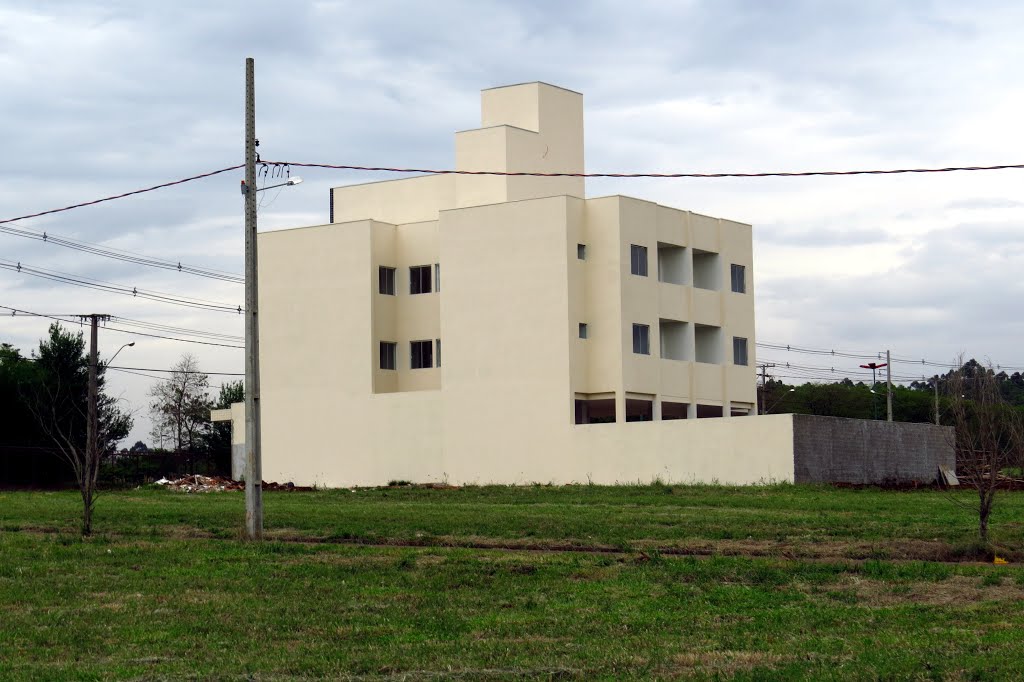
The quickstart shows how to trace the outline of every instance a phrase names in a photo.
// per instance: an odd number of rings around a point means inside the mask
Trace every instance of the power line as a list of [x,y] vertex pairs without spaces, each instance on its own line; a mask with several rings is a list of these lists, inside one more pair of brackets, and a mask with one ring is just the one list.
[[[859,359],[878,359],[882,354],[878,352],[873,353],[810,348],[787,344],[757,342],[756,346],[760,348],[804,354]],[[931,361],[926,359],[920,359],[902,358],[894,356],[890,359],[893,364],[900,364],[917,365],[949,369],[953,370],[958,369],[957,363]],[[1008,370],[1024,370],[1024,366],[995,364],[995,369]]]
[[449,169],[432,169],[364,166],[283,161],[261,161],[263,165],[300,167],[375,172],[405,173],[444,175],[522,176],[537,177],[628,178],[748,178],[873,175],[905,174],[916,173],[942,173],[964,171],[984,171],[991,170],[1024,169],[1024,164],[1008,164],[988,166],[964,166],[932,168],[886,169],[831,171],[774,172],[727,172],[707,173],[685,172],[661,173],[646,172],[634,173],[583,173],[561,172],[495,171],[476,171]]
[[215,372],[198,370],[192,371],[169,369],[149,368],[106,366],[107,369],[126,371],[152,372],[188,374],[200,374],[222,376],[244,376],[244,373]]
[[[195,344],[240,349],[244,349],[244,345],[236,345],[181,338],[144,332],[132,329],[123,329],[104,324],[104,330],[128,334]],[[79,322],[79,315],[50,315],[32,312],[0,305],[0,309],[10,310],[13,317],[18,315],[45,318],[59,322],[72,323]],[[122,318],[114,317],[114,321],[125,322]],[[196,332],[198,336],[204,332]],[[64,319],[62,318],[77,318],[75,319]]]
[[244,164],[232,166],[148,187],[71,205],[16,217],[4,220],[0,220],[0,224],[5,224],[31,218],[63,212],[137,195],[205,178],[240,169]]
[[29,266],[23,263],[0,258],[0,268],[67,284],[106,291],[119,294],[182,306],[238,314],[245,312],[241,306],[234,306],[225,303],[175,296],[161,292],[144,290],[95,279]]
[[91,254],[135,264],[175,271],[208,278],[236,283],[244,283],[244,278],[238,274],[190,265],[147,256],[123,250],[106,247],[96,244],[72,239],[51,233],[35,231],[23,228],[0,225],[0,233],[26,238]]

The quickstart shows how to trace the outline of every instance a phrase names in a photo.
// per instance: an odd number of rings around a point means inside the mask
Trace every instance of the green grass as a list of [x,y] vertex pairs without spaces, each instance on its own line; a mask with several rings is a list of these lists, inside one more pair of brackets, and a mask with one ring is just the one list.
[[[107,493],[98,502],[93,539],[76,537],[78,498],[72,493],[0,493],[0,679],[417,679],[826,678],[1003,679],[1024,676],[1024,572],[1014,564],[1003,566],[915,560],[892,561],[908,544],[925,553],[969,545],[975,525],[970,514],[936,490],[904,493],[781,486],[765,488],[655,487],[555,487],[373,490],[265,494],[268,543],[257,545],[238,540],[244,511],[241,493],[189,495],[150,490]],[[993,538],[1009,549],[1021,549],[1024,493],[1006,493],[997,498]],[[524,551],[523,546],[621,549],[625,552]],[[867,549],[875,555],[862,560],[846,558]],[[687,547],[713,556],[680,556]],[[346,537],[377,545],[344,544]],[[514,549],[469,549],[458,544]]]

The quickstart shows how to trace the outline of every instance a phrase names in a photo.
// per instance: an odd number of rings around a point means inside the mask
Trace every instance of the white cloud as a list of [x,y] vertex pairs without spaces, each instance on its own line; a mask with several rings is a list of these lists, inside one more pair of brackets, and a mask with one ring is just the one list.
[[[0,218],[56,207],[240,162],[244,56],[256,57],[259,133],[263,157],[361,164],[451,166],[453,131],[477,126],[478,89],[507,83],[542,79],[585,92],[588,166],[593,170],[765,171],[1012,163],[1024,160],[1018,121],[1024,90],[1018,83],[1024,6],[1007,1],[909,3],[793,0],[774,4],[741,0],[681,3],[596,1],[584,4],[536,2],[183,2],[163,4],[106,2],[9,1],[0,12],[0,121],[6,132],[0,176]],[[1018,346],[1022,218],[1018,171],[942,175],[750,180],[593,181],[592,194],[623,193],[755,224],[759,337],[808,345],[894,350],[905,355],[947,359],[961,351],[1024,365]],[[26,225],[121,248],[239,273],[243,265],[238,174],[227,174],[152,194],[30,221]],[[43,312],[106,312],[182,326],[240,333],[241,319],[43,283],[0,271],[0,303]],[[0,255],[53,269],[215,300],[238,300],[241,287],[157,270],[144,270],[0,234]],[[327,187],[383,177],[304,170],[305,184],[281,193],[260,212],[263,230],[327,220]],[[168,367],[187,349],[209,370],[241,371],[237,351],[146,340],[117,358],[141,367]],[[45,332],[45,321],[0,317],[0,339],[31,348]],[[145,407],[146,378],[111,375],[111,387],[138,408]],[[146,436],[141,418],[133,438]]]

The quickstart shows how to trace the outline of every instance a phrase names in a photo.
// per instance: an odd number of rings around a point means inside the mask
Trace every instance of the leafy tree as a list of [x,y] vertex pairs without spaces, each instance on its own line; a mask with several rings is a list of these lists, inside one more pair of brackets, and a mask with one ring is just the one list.
[[72,333],[55,322],[50,326],[48,338],[42,340],[29,369],[21,374],[19,387],[24,403],[42,434],[51,442],[73,470],[83,500],[83,516],[82,531],[85,536],[91,533],[96,484],[101,462],[116,450],[117,443],[126,437],[132,426],[132,416],[116,407],[116,400],[105,394],[105,366],[99,362],[97,368],[97,417],[98,425],[96,449],[97,456],[93,458],[87,444],[89,361],[82,332]]

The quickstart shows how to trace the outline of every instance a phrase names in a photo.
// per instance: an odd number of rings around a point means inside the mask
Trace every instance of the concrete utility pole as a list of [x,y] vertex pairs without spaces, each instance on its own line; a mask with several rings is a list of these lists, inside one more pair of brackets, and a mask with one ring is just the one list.
[[90,321],[90,342],[88,374],[87,440],[86,445],[86,476],[91,480],[94,470],[98,468],[99,459],[98,446],[98,377],[97,364],[98,352],[97,348],[98,340],[98,323],[101,319],[105,321],[111,316],[98,314],[91,314],[86,316]]
[[893,392],[891,374],[891,361],[890,352],[888,349],[886,352],[887,388],[886,398],[887,406],[887,422],[893,422],[893,409],[892,400]]
[[766,397],[766,372],[768,368],[777,366],[774,363],[765,363],[758,365],[761,371],[762,385],[759,413],[761,414],[765,414]]
[[940,412],[939,389],[939,376],[940,375],[936,374],[934,380],[935,406],[935,424],[940,426]]
[[257,234],[256,193],[256,147],[258,143],[255,130],[254,58],[246,58],[245,144],[245,308],[245,356],[246,474],[245,486],[246,512],[246,530],[250,540],[263,540],[263,524],[260,407],[259,355]]

